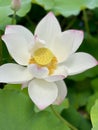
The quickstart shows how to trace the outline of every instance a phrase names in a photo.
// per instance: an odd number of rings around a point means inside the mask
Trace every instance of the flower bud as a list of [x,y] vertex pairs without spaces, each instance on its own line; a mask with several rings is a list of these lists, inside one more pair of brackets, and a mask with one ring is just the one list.
[[21,5],[21,0],[12,0],[11,5],[11,9],[15,11],[18,11],[20,9]]

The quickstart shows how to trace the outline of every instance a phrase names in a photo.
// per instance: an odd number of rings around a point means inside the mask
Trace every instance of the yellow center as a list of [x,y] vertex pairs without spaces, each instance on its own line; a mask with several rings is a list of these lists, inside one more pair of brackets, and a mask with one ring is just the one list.
[[53,57],[53,54],[52,53],[49,49],[45,48],[38,48],[40,49],[36,50],[33,57],[37,64],[42,65],[46,65],[50,63]]
[[34,53],[34,54],[31,58],[29,62],[29,64],[36,64],[40,66],[41,67],[47,67],[49,71],[49,74],[52,74],[56,68],[57,64],[57,59],[56,58],[51,51],[47,48],[41,48],[37,49]]

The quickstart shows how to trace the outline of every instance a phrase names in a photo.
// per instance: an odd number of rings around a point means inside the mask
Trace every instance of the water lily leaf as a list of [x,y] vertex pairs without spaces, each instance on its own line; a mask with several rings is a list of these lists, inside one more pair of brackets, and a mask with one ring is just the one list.
[[98,92],[95,93],[91,96],[89,97],[88,102],[86,108],[89,113],[96,100],[97,98],[98,100]]
[[56,105],[52,106],[60,113],[65,109],[69,108],[69,102],[67,98],[58,106]]
[[88,120],[83,117],[80,113],[76,111],[76,109],[71,106],[67,109],[63,109],[65,110],[62,112],[63,117],[69,122],[78,128],[78,130],[91,130],[91,125]]
[[[37,113],[34,112],[34,107],[33,103],[30,99],[28,95],[24,93],[24,92],[17,89],[16,90],[11,88],[12,86],[11,85],[10,89],[7,88],[2,90],[1,88],[0,93],[0,129],[3,130],[15,130],[17,127],[17,130],[55,130],[70,130],[70,128],[69,128],[56,117],[54,116],[52,112],[41,111]],[[13,87],[16,87],[15,84]],[[10,85],[6,86],[7,87]]]
[[[23,130],[30,129],[30,119],[33,117],[34,113],[33,108],[33,104],[31,100],[30,100],[28,96],[27,97],[24,93],[14,90],[0,90],[0,105],[1,103],[0,108],[0,129],[5,130],[9,129],[10,130],[15,130],[17,128],[19,130]],[[5,124],[6,121],[6,126]]]
[[92,107],[91,112],[91,119],[93,127],[92,130],[98,130],[98,99],[97,99],[94,106]]
[[7,84],[4,86],[4,90],[8,89],[13,90],[17,90],[21,91],[21,85],[19,84]]
[[32,0],[32,2],[38,4],[42,6],[47,10],[50,10],[56,13],[57,14],[62,14],[62,15],[67,17],[71,15],[75,15],[79,14],[80,11],[85,8],[94,9],[92,8],[98,7],[98,1],[96,0],[72,0],[74,1],[70,0],[51,0],[53,1],[47,0]]
[[[5,26],[6,25],[11,23],[11,18],[9,16],[13,14],[13,10],[11,10],[10,6],[11,8],[11,0],[0,0],[0,29],[3,29]],[[25,16],[28,11],[30,10],[31,4],[31,0],[22,0],[21,3],[22,3],[21,8],[17,13],[17,15],[21,17]]]
[[91,94],[91,90],[89,86],[88,81],[84,80],[86,81],[83,81],[75,83],[75,86],[74,84],[70,87],[68,91],[69,91],[68,95],[70,104],[76,108],[79,109],[81,107],[85,106],[87,104],[88,100],[88,98],[89,98]]
[[20,84],[8,84],[4,86],[4,90],[17,90],[21,92],[23,92],[28,95],[28,91],[27,87],[23,89],[22,90],[22,85]]
[[69,128],[63,123],[56,118],[58,117],[56,117],[52,114],[48,112],[44,111],[37,113],[33,118],[33,124],[32,125],[33,129],[31,130],[72,130]]
[[[53,108],[59,113],[61,113],[63,110],[68,108],[69,106],[69,102],[67,98],[65,98],[65,100],[59,105],[53,105]],[[49,108],[48,106],[45,110],[49,112],[51,112],[50,106]],[[35,105],[35,112],[39,112],[40,111]]]
[[94,93],[98,92],[98,78],[96,78],[91,81],[92,89],[96,92]]

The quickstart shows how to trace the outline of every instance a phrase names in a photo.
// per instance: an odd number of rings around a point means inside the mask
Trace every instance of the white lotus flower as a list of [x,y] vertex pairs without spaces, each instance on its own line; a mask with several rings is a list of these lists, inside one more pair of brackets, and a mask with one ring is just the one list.
[[97,61],[90,55],[86,53],[80,52],[75,53],[75,52],[79,47],[83,40],[83,33],[82,31],[74,30],[70,30],[62,32],[59,24],[55,16],[50,12],[40,21],[35,30],[34,37],[31,32],[24,27],[19,25],[11,25],[7,26],[5,30],[5,34],[2,37],[2,39],[5,43],[11,56],[12,56],[17,63],[18,64],[12,63],[5,64],[0,67],[0,82],[20,84],[22,82],[23,86],[28,84],[28,91],[29,95],[32,100],[39,108],[39,109],[43,109],[50,105],[51,104],[60,104],[64,99],[67,93],[66,85],[65,84],[63,80],[65,78],[69,75],[72,75],[80,73],[88,69],[97,65]]

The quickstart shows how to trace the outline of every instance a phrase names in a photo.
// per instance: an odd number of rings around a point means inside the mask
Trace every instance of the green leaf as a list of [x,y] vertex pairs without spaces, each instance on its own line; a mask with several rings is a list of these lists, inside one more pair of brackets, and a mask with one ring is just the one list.
[[92,89],[96,92],[98,92],[98,78],[96,78],[91,81]]
[[58,118],[54,116],[52,112],[52,114],[48,112],[44,111],[37,113],[33,118],[33,124],[32,125],[33,129],[31,130],[72,130],[66,126],[60,121],[57,119]]
[[91,130],[91,126],[88,120],[83,117],[80,113],[75,110],[75,107],[74,109],[71,105],[68,109],[64,109],[64,112],[63,110],[62,114],[65,119],[76,127],[79,129],[77,130]]
[[[98,38],[91,35],[87,33],[85,33],[85,37],[84,41],[81,46],[80,45],[79,51],[83,51],[84,49],[84,51],[89,53],[92,54],[96,59],[98,56],[97,50],[98,46]],[[97,72],[97,74],[98,74],[98,73]]]
[[4,90],[8,89],[11,90],[20,90],[21,92],[21,85],[19,84],[7,84],[4,86]]
[[86,105],[89,97],[90,97],[91,93],[91,89],[89,87],[88,81],[84,80],[86,81],[80,82],[75,83],[75,86],[74,84],[70,87],[68,91],[69,91],[68,96],[70,104],[76,108],[77,108],[77,109]]
[[4,86],[4,90],[19,90],[17,91],[23,92],[28,95],[28,91],[27,87],[23,89],[20,87],[23,85],[17,84],[8,84]]
[[33,108],[33,104],[31,100],[30,100],[28,96],[27,96],[23,93],[18,91],[12,90],[0,90],[0,129],[5,130],[9,129],[10,130],[15,130],[17,127],[17,130],[24,130],[31,129],[31,121],[34,114]]
[[[6,25],[11,23],[11,18],[9,16],[13,14],[13,10],[11,10],[11,0],[0,0],[0,29],[3,29],[5,26]],[[17,13],[17,15],[21,17],[25,16],[28,11],[30,10],[31,4],[31,0],[22,0],[21,3],[22,3],[21,8]]]
[[93,127],[92,130],[98,130],[98,99],[97,99],[94,106],[92,107],[91,112],[91,119]]
[[56,106],[58,105],[54,105],[54,109],[56,109],[60,114],[64,108],[65,109],[69,107],[69,102],[67,98],[60,104],[62,105]]
[[[7,88],[3,90],[0,90],[0,129],[3,130],[17,130],[49,130],[70,130],[69,128],[56,117],[54,116],[52,112],[41,111],[37,113],[34,112],[34,107],[33,103],[30,99],[28,95],[19,90],[14,88],[15,89],[10,88],[12,87],[12,85],[9,89]],[[16,87],[14,84],[13,87]],[[7,87],[10,85],[6,86]]]
[[86,79],[85,72],[83,72],[83,73],[71,76],[70,76],[67,78],[73,80],[77,82],[78,81],[82,81]]
[[48,0],[32,0],[32,2],[38,4],[42,6],[47,10],[50,10],[56,13],[57,14],[62,14],[62,15],[67,17],[71,15],[78,15],[80,11],[84,9],[85,8],[94,9],[92,8],[98,7],[98,1],[96,0],[72,0],[74,1],[70,0],[50,0],[52,1]]
[[48,0],[32,0],[32,2],[43,6],[46,10],[49,10],[54,7],[55,3],[55,0],[50,0],[52,1]]
[[[61,113],[63,110],[68,108],[69,106],[69,102],[67,98],[59,105],[53,105],[53,108],[59,113]],[[47,111],[51,112],[51,110],[49,106],[48,108],[44,109]],[[36,106],[35,108],[35,111],[38,112],[39,112],[39,110]]]
[[94,93],[91,97],[90,95],[86,108],[89,113],[96,100],[97,98],[98,100],[98,92]]

